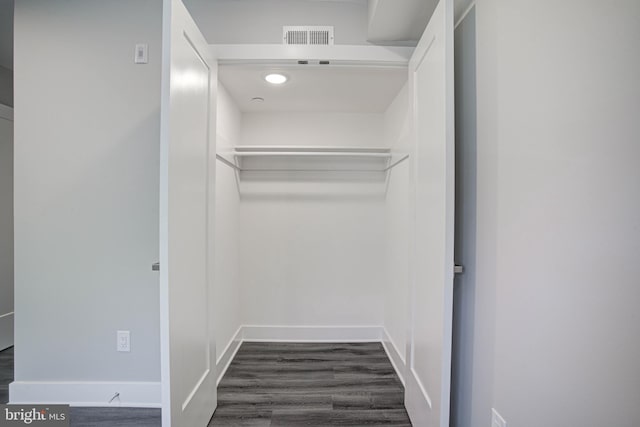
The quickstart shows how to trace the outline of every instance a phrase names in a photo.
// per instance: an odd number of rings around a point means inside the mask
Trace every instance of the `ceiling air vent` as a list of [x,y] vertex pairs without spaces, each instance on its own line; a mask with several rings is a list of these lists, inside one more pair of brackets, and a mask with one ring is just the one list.
[[283,26],[283,43],[287,45],[334,45],[334,26]]

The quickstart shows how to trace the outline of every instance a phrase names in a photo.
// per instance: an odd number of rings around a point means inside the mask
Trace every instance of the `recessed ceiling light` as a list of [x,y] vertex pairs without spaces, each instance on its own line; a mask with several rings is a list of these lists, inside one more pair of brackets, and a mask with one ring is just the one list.
[[251,101],[257,103],[259,103],[264,102],[264,98],[260,97],[255,97],[251,98]]
[[285,75],[277,73],[272,73],[265,76],[264,79],[268,82],[275,85],[279,85],[284,83],[289,79]]

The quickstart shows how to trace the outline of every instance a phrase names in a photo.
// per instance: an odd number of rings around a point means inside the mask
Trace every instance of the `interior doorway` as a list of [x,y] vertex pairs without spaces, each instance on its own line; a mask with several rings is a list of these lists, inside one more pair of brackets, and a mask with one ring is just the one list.
[[13,186],[14,169],[13,164],[13,108],[0,104],[0,403],[8,403],[8,386],[13,380],[14,311],[14,255]]

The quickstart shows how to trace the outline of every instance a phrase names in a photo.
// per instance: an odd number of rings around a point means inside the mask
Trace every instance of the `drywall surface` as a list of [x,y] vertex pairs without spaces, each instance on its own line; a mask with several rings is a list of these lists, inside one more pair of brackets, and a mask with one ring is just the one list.
[[[249,177],[241,183],[241,276],[244,324],[267,326],[381,326],[383,319],[383,298],[385,275],[385,250],[384,180],[371,180],[362,174],[335,174],[331,172],[312,173],[267,173],[254,180]],[[382,146],[382,115],[280,114],[244,114],[241,138],[243,144],[259,145]]]
[[218,151],[228,155],[228,151],[239,144],[242,121],[242,115],[237,106],[225,87],[219,83],[218,86],[219,92],[217,101],[219,106],[217,126],[217,132],[218,136],[217,145]]
[[323,197],[290,197],[285,194],[255,198],[243,198],[241,205],[241,278],[244,323],[248,325],[272,326],[380,326],[383,320],[383,293],[385,256],[384,239],[384,203],[378,199],[334,196],[328,193]]
[[335,44],[345,44],[350,45],[367,44],[368,9],[366,0],[338,1],[261,0],[223,0],[219,1],[201,0],[185,0],[185,4],[208,41],[213,44],[281,44],[283,40],[282,27],[286,25],[329,25],[335,28]]
[[[241,324],[240,289],[239,273],[240,213],[239,208],[240,198],[235,171],[226,165],[218,162],[216,170],[215,231],[215,277],[214,281],[215,305],[213,312],[216,328],[216,346],[217,358],[221,357],[225,349],[234,336]],[[217,131],[216,151],[223,154],[238,143],[241,120],[241,114],[223,86],[219,84],[218,88]]]
[[[15,181],[16,381],[53,382],[64,388],[64,382],[130,381],[153,382],[160,380],[158,275],[150,267],[158,258],[158,216],[161,43],[161,3],[153,0],[103,2],[34,0],[16,2],[15,33],[15,113]],[[131,353],[116,352],[116,330],[131,330]],[[134,65],[135,43],[149,44],[149,64]]]
[[[640,297],[638,254],[640,250],[640,199],[638,191],[640,147],[638,143],[640,99],[640,59],[636,53],[640,32],[640,3],[630,0],[606,2],[573,0],[550,6],[540,2],[491,0],[477,0],[478,131],[477,248],[476,290],[483,289],[483,313],[495,308],[495,337],[474,336],[481,355],[494,342],[492,360],[483,359],[483,366],[474,366],[478,380],[474,385],[474,401],[484,394],[509,424],[524,427],[541,425],[556,427],[572,425],[630,427],[640,425],[640,345],[638,301]],[[490,425],[490,406],[473,406],[471,426]]]
[[[14,241],[13,230],[14,223],[13,202],[13,121],[0,115],[0,350],[13,345],[14,277],[14,250],[13,245]],[[8,113],[11,109],[2,109]]]
[[247,113],[243,114],[243,122],[240,145],[276,145],[358,147],[384,147],[383,133],[384,129],[384,119],[382,114],[317,113]]
[[[403,360],[405,360],[409,304],[409,234],[410,213],[409,206],[409,161],[405,161],[392,169],[389,178],[388,187],[386,193],[386,234],[385,255],[387,262],[384,303],[384,326],[393,346]],[[392,149],[395,159],[399,160],[408,150],[410,143],[410,124],[408,114],[409,103],[407,86],[405,85],[384,115],[384,131],[385,141]]]
[[0,66],[0,103],[9,106],[13,106],[13,71],[4,67]]

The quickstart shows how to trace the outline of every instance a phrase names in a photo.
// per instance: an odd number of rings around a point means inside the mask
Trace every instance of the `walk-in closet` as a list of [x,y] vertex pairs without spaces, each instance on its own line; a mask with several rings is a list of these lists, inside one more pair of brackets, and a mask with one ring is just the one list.
[[[277,424],[297,416],[323,423],[334,417],[405,417],[402,386],[380,343],[384,337],[393,357],[404,357],[408,297],[409,149],[407,66],[363,66],[310,63],[301,64],[261,65],[223,65],[219,66],[216,185],[216,279],[216,347],[225,377],[218,387],[218,408],[213,420],[237,416],[238,404],[227,404],[244,391],[246,401],[264,386],[270,399],[281,403],[292,395],[274,387],[271,373],[279,371],[280,384],[311,400],[299,400],[300,411],[292,414],[277,409],[297,407],[274,404],[239,406],[247,420],[275,407],[271,420]],[[361,400],[349,404],[370,411],[330,411],[333,400],[349,402],[357,392]],[[253,353],[246,354],[248,341],[307,341],[306,346],[277,348],[278,343],[250,343]],[[236,366],[224,371],[240,340],[245,340]],[[375,397],[384,398],[388,405],[377,409],[363,404]],[[264,77],[276,73],[287,78],[285,84],[269,84]],[[245,362],[252,354],[258,370]]]
[[[321,331],[310,328],[332,327],[344,334],[343,340],[375,337],[384,320],[385,300],[390,304],[386,311],[392,318],[394,301],[405,303],[407,278],[401,267],[407,260],[407,244],[392,248],[388,239],[406,240],[404,225],[408,224],[408,183],[406,67],[369,68],[335,65],[293,65],[289,67],[221,65],[219,69],[217,158],[216,173],[216,256],[217,287],[224,290],[237,307],[226,306],[230,312],[241,318],[247,334],[290,334],[294,338],[323,339]],[[395,273],[396,290],[386,292],[391,255],[400,267]],[[288,82],[276,87],[270,86],[262,77],[277,71],[288,77]],[[232,327],[226,334],[227,342],[236,329]],[[306,328],[297,333],[287,328]]]
[[[287,363],[267,372],[262,370],[274,360],[314,359],[301,348],[272,347],[278,343],[351,344],[376,342],[387,367],[375,373],[375,364],[367,367],[366,358],[376,355],[362,351],[358,370],[375,374],[350,391],[365,393],[385,376],[393,377],[399,390],[400,409],[416,426],[448,423],[450,385],[453,236],[453,1],[441,1],[433,13],[418,46],[336,46],[325,42],[334,37],[329,29],[285,27],[283,45],[208,45],[186,9],[177,0],[173,2],[166,44],[165,89],[162,110],[160,246],[161,316],[165,333],[163,358],[164,421],[199,423],[207,418],[200,401],[217,399],[221,414],[229,409],[231,394],[245,405],[260,386],[265,392],[287,387]],[[323,357],[337,353],[358,354],[357,347],[327,347]],[[279,371],[283,377],[277,387],[267,380]],[[282,413],[272,412],[271,423],[279,424]],[[243,363],[261,367],[258,371],[243,369]],[[295,44],[301,38],[312,43]],[[324,373],[335,379],[334,370]]]

